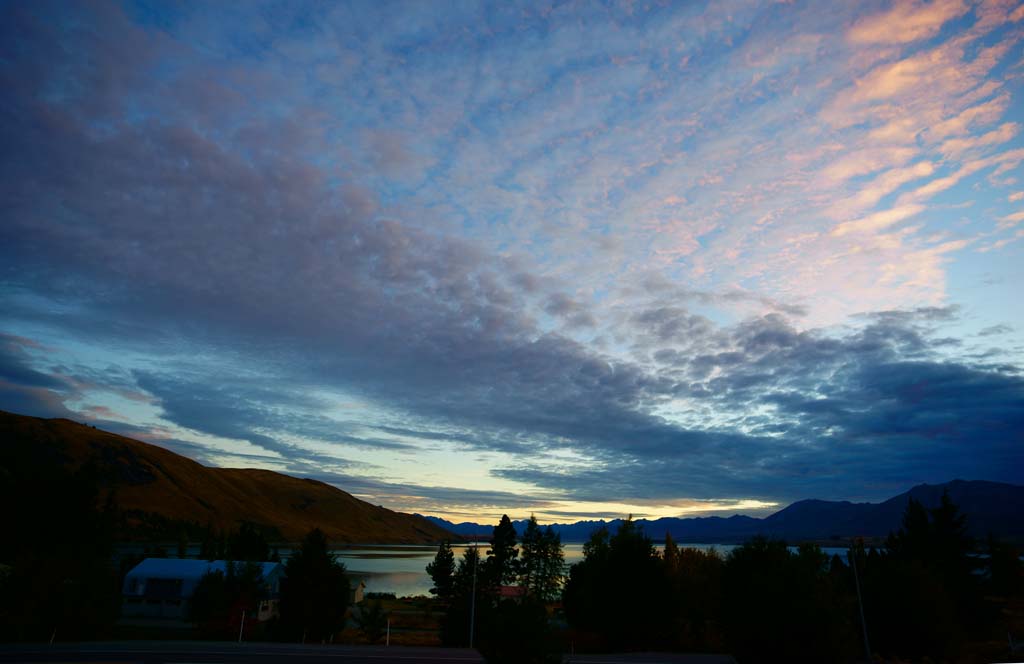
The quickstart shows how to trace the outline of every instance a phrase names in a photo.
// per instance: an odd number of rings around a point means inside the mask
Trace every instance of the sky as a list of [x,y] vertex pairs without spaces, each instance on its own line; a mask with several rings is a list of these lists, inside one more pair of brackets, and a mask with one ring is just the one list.
[[797,499],[883,500],[916,485],[962,478],[1024,483],[1024,5],[1014,2],[589,2],[585,3],[4,2],[0,10],[0,409],[41,417],[65,417],[160,445],[213,466],[264,468],[325,481],[378,505],[461,521],[536,514],[541,521],[769,512]]

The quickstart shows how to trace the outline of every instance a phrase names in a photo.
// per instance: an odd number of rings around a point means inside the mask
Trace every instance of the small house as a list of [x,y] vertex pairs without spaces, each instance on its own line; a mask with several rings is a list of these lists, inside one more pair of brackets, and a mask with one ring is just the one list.
[[[122,616],[132,618],[160,618],[186,620],[188,615],[188,605],[199,582],[206,574],[218,571],[226,575],[229,564],[242,565],[246,563],[230,563],[224,560],[210,561],[187,559],[146,558],[128,572],[124,580],[122,590],[123,597]],[[261,568],[263,586],[256,618],[261,621],[277,616],[281,581],[284,575],[284,565],[276,562],[255,563]]]

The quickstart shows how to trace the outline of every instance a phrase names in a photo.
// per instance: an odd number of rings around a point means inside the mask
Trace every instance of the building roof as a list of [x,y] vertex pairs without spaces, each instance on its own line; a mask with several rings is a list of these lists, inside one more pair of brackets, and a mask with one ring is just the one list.
[[[127,573],[129,577],[184,579],[199,581],[207,572],[219,571],[226,574],[227,566],[229,561],[222,560],[210,561],[190,559],[162,558],[146,558]],[[282,564],[277,562],[259,562],[263,578],[268,579]],[[235,562],[235,566],[242,567],[245,563]]]

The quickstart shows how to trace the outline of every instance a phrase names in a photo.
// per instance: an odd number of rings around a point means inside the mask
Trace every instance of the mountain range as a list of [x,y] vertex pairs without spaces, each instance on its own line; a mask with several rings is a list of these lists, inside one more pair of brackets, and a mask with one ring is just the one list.
[[[922,484],[881,503],[854,503],[846,501],[800,500],[762,519],[749,516],[641,519],[635,520],[648,535],[660,541],[668,532],[676,541],[695,543],[725,543],[740,542],[753,536],[761,535],[795,541],[841,541],[856,537],[880,538],[899,528],[904,511],[911,497],[929,508],[939,505],[943,492],[947,492],[952,500],[968,517],[968,528],[974,536],[983,537],[991,533],[1008,539],[1024,540],[1024,486],[984,481],[955,480],[944,484]],[[583,521],[551,525],[565,542],[586,541],[594,530],[604,526],[614,533],[622,519],[608,521]],[[494,526],[470,522],[453,523],[442,518],[427,516],[432,522],[463,537],[488,539]],[[525,528],[526,520],[512,522],[519,533]]]
[[[287,541],[295,541],[317,526],[335,543],[435,543],[445,539],[489,539],[494,526],[470,522],[454,523],[438,517],[404,514],[362,501],[332,485],[266,470],[207,467],[166,449],[64,419],[42,419],[0,411],[0,483],[12,487],[15,479],[64,470],[73,471],[87,464],[97,472],[103,494],[113,499],[123,517],[119,535],[123,539],[152,539],[186,525],[226,530],[248,521]],[[855,503],[844,501],[800,500],[763,519],[748,516],[644,519],[636,520],[652,538],[661,539],[668,533],[679,542],[736,543],[758,534],[790,540],[838,541],[855,537],[880,538],[897,529],[910,497],[932,508],[946,491],[967,516],[971,533],[982,538],[989,533],[1024,542],[1024,486],[982,481],[955,480],[944,484],[922,484],[881,503]],[[594,530],[604,525],[614,532],[622,520],[551,524],[566,542],[586,541]],[[25,494],[17,500],[37,500],[31,479],[17,483]],[[526,520],[513,522],[521,533]]]
[[30,477],[67,470],[73,471],[88,463],[96,474],[103,495],[111,497],[124,518],[118,533],[120,539],[152,539],[192,526],[229,530],[247,521],[282,539],[295,542],[316,526],[334,543],[435,543],[452,536],[450,532],[420,516],[401,513],[367,503],[329,484],[309,479],[301,479],[267,470],[207,467],[166,449],[64,419],[42,419],[0,411],[0,481],[10,486],[18,479],[23,493],[16,500],[41,502],[47,497],[30,495],[35,487]]

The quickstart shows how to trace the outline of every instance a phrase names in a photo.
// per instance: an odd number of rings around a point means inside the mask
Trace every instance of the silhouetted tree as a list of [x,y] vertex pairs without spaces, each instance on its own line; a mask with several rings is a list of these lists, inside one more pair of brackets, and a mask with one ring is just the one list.
[[225,574],[219,570],[213,570],[204,575],[196,585],[188,610],[188,617],[191,622],[199,627],[201,633],[207,636],[220,633],[227,620],[227,613],[230,603]]
[[993,595],[1003,597],[1012,597],[1024,594],[1024,566],[1021,562],[1021,553],[1016,547],[1001,541],[990,535],[987,540],[988,566],[987,574],[988,578],[988,592]]
[[203,635],[210,638],[231,638],[236,636],[244,613],[251,618],[255,616],[263,586],[262,568],[254,562],[238,563],[229,562],[226,567],[226,571],[214,570],[204,575],[197,584],[190,602],[188,615],[191,622],[197,625]]
[[650,540],[630,517],[622,522],[615,535],[609,538],[607,530],[602,528],[594,532],[584,547],[584,559],[572,567],[563,594],[566,613],[570,625],[613,649],[632,648],[653,648],[663,645],[666,640],[667,622],[666,609],[667,593],[663,581],[662,562]]
[[485,577],[487,581],[487,585],[493,588],[514,582],[518,565],[517,557],[519,552],[516,547],[517,535],[514,527],[507,515],[503,515],[493,531],[491,547],[487,552],[486,569]]
[[449,541],[445,540],[440,545],[433,562],[425,567],[432,580],[433,586],[429,591],[443,601],[447,602],[451,600],[454,589],[455,577],[455,558]]
[[367,601],[359,606],[354,616],[356,624],[367,640],[371,644],[379,642],[384,636],[387,628],[388,614],[384,610],[380,601]]
[[668,531],[665,536],[665,543],[663,549],[663,559],[666,568],[666,572],[671,578],[677,571],[679,563],[679,549]]
[[802,545],[797,554],[792,554],[783,541],[756,538],[731,551],[723,570],[722,620],[729,648],[741,661],[760,662],[837,662],[853,660],[856,644],[848,599],[834,584],[828,573],[828,559],[816,545]]
[[330,553],[325,535],[318,529],[314,529],[304,539],[298,551],[294,552],[285,565],[285,576],[281,585],[280,624],[287,637],[315,641],[325,640],[343,627],[345,613],[350,599],[351,590],[345,567]]
[[188,533],[184,528],[179,529],[179,530],[176,554],[177,558],[182,559],[187,557],[189,544]]
[[981,631],[993,618],[982,600],[980,577],[973,573],[977,562],[970,556],[975,544],[967,533],[966,518],[944,491],[939,506],[929,510],[916,500],[910,498],[899,530],[888,536],[884,555],[868,556],[864,581],[865,607],[872,646],[876,651],[889,655],[942,659],[959,658],[970,635]]
[[544,603],[528,598],[523,601],[504,600],[498,603],[487,615],[487,622],[478,639],[480,651],[488,664],[554,664],[562,661],[560,648],[549,622]]
[[267,561],[270,555],[270,546],[265,537],[255,524],[243,520],[238,530],[228,536],[226,558],[235,561]]
[[204,560],[211,561],[217,560],[223,558],[223,551],[218,549],[219,537],[211,523],[207,523],[203,535],[200,547],[199,558]]
[[564,574],[564,557],[560,537],[550,526],[542,530],[539,526],[535,517],[531,516],[524,531],[521,543],[521,558],[518,568],[519,584],[524,587],[529,595],[542,601],[553,599],[559,595]]
[[467,547],[459,561],[454,577],[452,595],[446,614],[442,622],[441,638],[444,645],[465,647],[470,641],[470,616],[474,603],[474,585],[476,590],[475,603],[476,616],[478,625],[488,615],[490,595],[483,592],[480,577],[474,584],[474,575],[479,576],[482,565],[478,549],[474,547]]
[[118,616],[120,601],[119,579],[113,561],[113,538],[117,517],[113,496],[108,493],[105,500],[101,497],[99,473],[91,463],[72,471],[63,470],[63,461],[47,458],[55,450],[14,445],[5,449],[0,464],[0,504],[6,505],[5,544],[0,549],[0,563],[7,566],[0,590],[0,639],[41,641],[94,639],[107,634]]
[[669,595],[668,606],[671,639],[668,645],[690,651],[712,650],[717,651],[724,649],[718,624],[721,608],[721,585],[723,560],[714,550],[708,551],[692,548],[678,548],[667,534],[663,555],[665,579],[665,587]]

